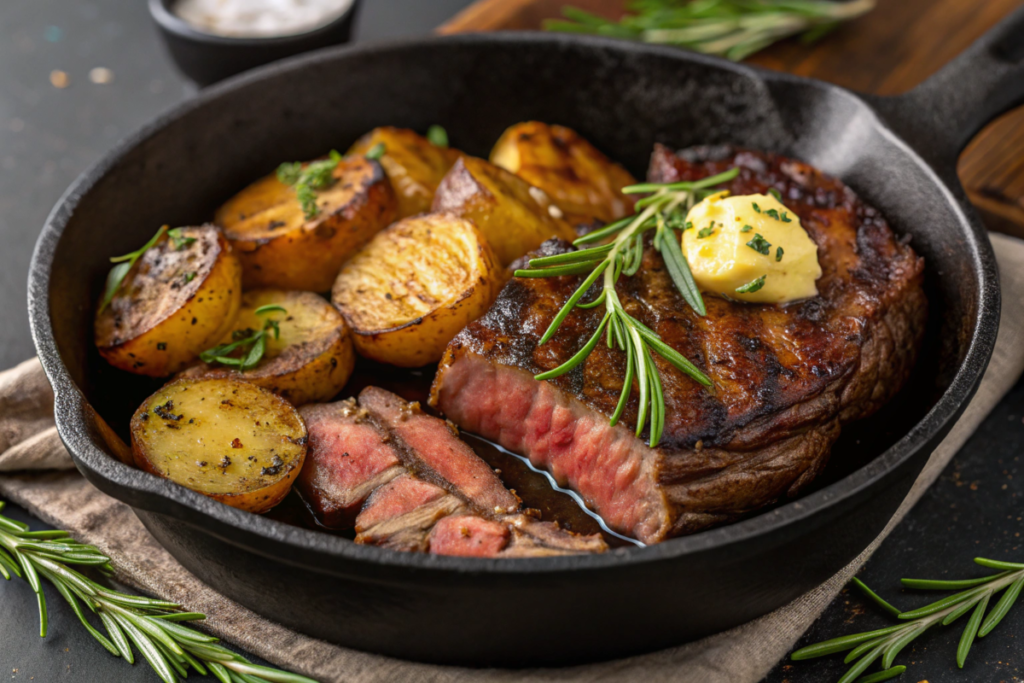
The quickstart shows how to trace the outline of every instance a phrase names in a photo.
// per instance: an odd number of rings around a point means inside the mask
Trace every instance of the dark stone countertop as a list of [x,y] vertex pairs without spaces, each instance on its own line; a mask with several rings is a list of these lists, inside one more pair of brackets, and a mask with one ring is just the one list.
[[[117,140],[196,90],[176,73],[158,41],[142,0],[8,0],[0,3],[0,238],[0,315],[9,323],[0,327],[0,367],[8,367],[33,355],[25,307],[27,266],[35,239],[50,209],[73,179]],[[937,578],[979,575],[970,561],[976,555],[1020,561],[1024,556],[1020,534],[1024,529],[1024,474],[1020,461],[1024,437],[1024,386],[1022,382],[997,408],[929,492],[868,564],[860,577],[889,600],[902,606],[922,604],[925,596],[902,593],[897,582],[901,576]],[[132,667],[108,654],[77,624],[75,616],[52,587],[47,588],[50,634],[40,640],[34,595],[22,581],[0,582],[0,673],[10,672],[10,680],[97,682],[159,680],[144,662]],[[960,623],[924,635],[897,660],[911,667],[900,681],[939,683],[1024,682],[1024,607],[1017,607],[991,635],[975,644],[964,671],[956,670],[955,655]],[[355,34],[361,40],[425,32],[470,2],[460,0],[367,0]],[[828,608],[800,645],[886,624],[886,619],[857,593],[846,592]],[[780,664],[765,683],[833,683],[845,669],[839,656],[809,662]],[[88,73],[97,66],[111,70],[112,82],[92,83]],[[50,84],[51,70],[66,71],[70,85],[61,89]],[[9,508],[11,516],[45,528],[19,508]]]

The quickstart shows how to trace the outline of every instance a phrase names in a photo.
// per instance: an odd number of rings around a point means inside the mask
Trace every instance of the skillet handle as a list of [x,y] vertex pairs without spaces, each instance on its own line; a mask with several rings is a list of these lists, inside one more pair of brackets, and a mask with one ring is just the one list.
[[986,124],[1004,112],[1024,102],[1024,6],[1015,11],[980,38],[964,52],[919,86],[900,96],[874,99],[875,106],[883,117],[914,149],[937,168],[954,168],[958,155],[974,135]]

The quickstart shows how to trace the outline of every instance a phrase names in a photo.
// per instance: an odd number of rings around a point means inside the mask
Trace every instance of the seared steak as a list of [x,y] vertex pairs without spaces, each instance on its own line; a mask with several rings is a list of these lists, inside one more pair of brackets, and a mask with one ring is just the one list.
[[[706,390],[655,355],[664,388],[666,407],[664,436],[655,450],[633,435],[637,413],[637,393],[634,389],[622,422],[612,429],[607,422],[618,401],[625,371],[625,354],[601,344],[573,371],[548,383],[535,381],[533,375],[555,368],[581,348],[599,323],[602,309],[575,310],[548,344],[537,344],[552,319],[579,284],[580,277],[513,279],[486,316],[468,326],[451,342],[435,379],[430,402],[459,426],[525,455],[579,493],[614,529],[648,543],[727,522],[800,491],[822,470],[842,424],[874,412],[897,392],[910,373],[923,335],[927,304],[922,288],[923,262],[904,241],[897,240],[883,217],[842,183],[801,162],[770,154],[727,148],[694,148],[676,154],[658,145],[651,160],[650,181],[695,180],[739,166],[740,175],[725,186],[734,194],[764,193],[774,186],[816,243],[823,274],[817,283],[820,296],[785,306],[753,305],[706,296],[707,316],[697,316],[675,290],[659,254],[648,246],[640,272],[619,282],[618,292],[628,313],[647,325],[713,379],[713,390]],[[549,241],[539,251],[547,256],[573,248],[564,242]]]
[[358,403],[353,399],[332,404],[305,406],[302,410],[310,436],[310,450],[297,488],[320,522],[335,528],[356,528],[356,541],[400,550],[471,556],[534,556],[603,551],[607,548],[599,536],[579,536],[520,512],[520,500],[504,486],[493,470],[458,438],[455,427],[422,412],[418,405],[374,386],[362,391]]

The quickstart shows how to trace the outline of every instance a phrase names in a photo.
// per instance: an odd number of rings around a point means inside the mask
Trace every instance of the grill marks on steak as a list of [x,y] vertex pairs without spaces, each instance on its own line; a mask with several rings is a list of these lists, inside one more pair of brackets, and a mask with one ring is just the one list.
[[[763,193],[774,186],[817,244],[822,271],[818,297],[784,307],[751,305],[706,296],[707,316],[696,316],[675,290],[658,253],[648,247],[638,275],[620,280],[618,290],[627,312],[651,327],[713,379],[715,391],[706,391],[655,355],[665,391],[666,425],[661,445],[653,450],[632,435],[638,409],[635,389],[620,426],[608,427],[607,417],[615,410],[624,377],[624,354],[600,344],[579,368],[551,382],[536,382],[532,376],[560,365],[585,344],[604,312],[575,309],[549,343],[539,346],[539,337],[582,279],[577,277],[512,280],[486,316],[468,326],[450,345],[434,383],[430,401],[459,426],[525,455],[583,496],[613,528],[649,543],[726,522],[799,491],[822,470],[842,423],[869,415],[894,395],[910,373],[923,334],[926,306],[922,286],[923,261],[904,243],[897,240],[882,217],[841,183],[802,163],[778,156],[728,148],[696,148],[676,154],[659,145],[653,154],[649,178],[655,182],[695,180],[738,166],[741,174],[725,186],[735,194]],[[541,247],[543,254],[559,253],[572,247],[552,240]]]
[[323,524],[357,530],[356,542],[407,551],[473,556],[534,556],[604,551],[606,546],[599,536],[580,537],[551,524],[541,522],[520,511],[520,500],[504,486],[493,470],[443,420],[422,413],[418,405],[374,386],[361,392],[358,403],[353,399],[332,404],[307,406],[302,409],[310,436],[310,449],[297,489]]

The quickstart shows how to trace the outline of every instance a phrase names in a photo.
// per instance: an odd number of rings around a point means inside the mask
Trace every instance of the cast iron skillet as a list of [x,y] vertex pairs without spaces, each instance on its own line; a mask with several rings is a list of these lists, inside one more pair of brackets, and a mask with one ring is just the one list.
[[[992,351],[1000,317],[997,269],[987,237],[954,174],[960,148],[984,123],[1024,99],[1024,11],[1019,11],[920,88],[896,98],[861,97],[832,85],[664,48],[542,33],[471,35],[329,50],[261,69],[204,92],[134,135],[78,180],[51,214],[37,245],[30,272],[29,309],[38,352],[55,392],[58,430],[83,474],[98,488],[132,506],[143,523],[182,564],[211,586],[267,617],[335,643],[410,659],[462,664],[515,666],[592,661],[659,649],[739,624],[781,606],[827,578],[858,554],[885,525],[927,459],[972,397]],[[441,557],[385,551],[236,510],[118,462],[109,424],[124,436],[129,416],[154,385],[107,367],[92,348],[92,315],[111,256],[133,250],[163,224],[184,225],[205,221],[221,201],[283,160],[309,158],[347,146],[361,133],[384,123],[423,130],[435,122],[446,127],[458,148],[483,156],[507,125],[529,119],[568,124],[641,176],[653,144],[734,143],[795,156],[838,176],[879,209],[926,259],[931,328],[916,373],[904,393],[871,422],[849,427],[833,453],[834,466],[815,492],[742,522],[646,548],[619,549],[605,555],[504,561]]]

